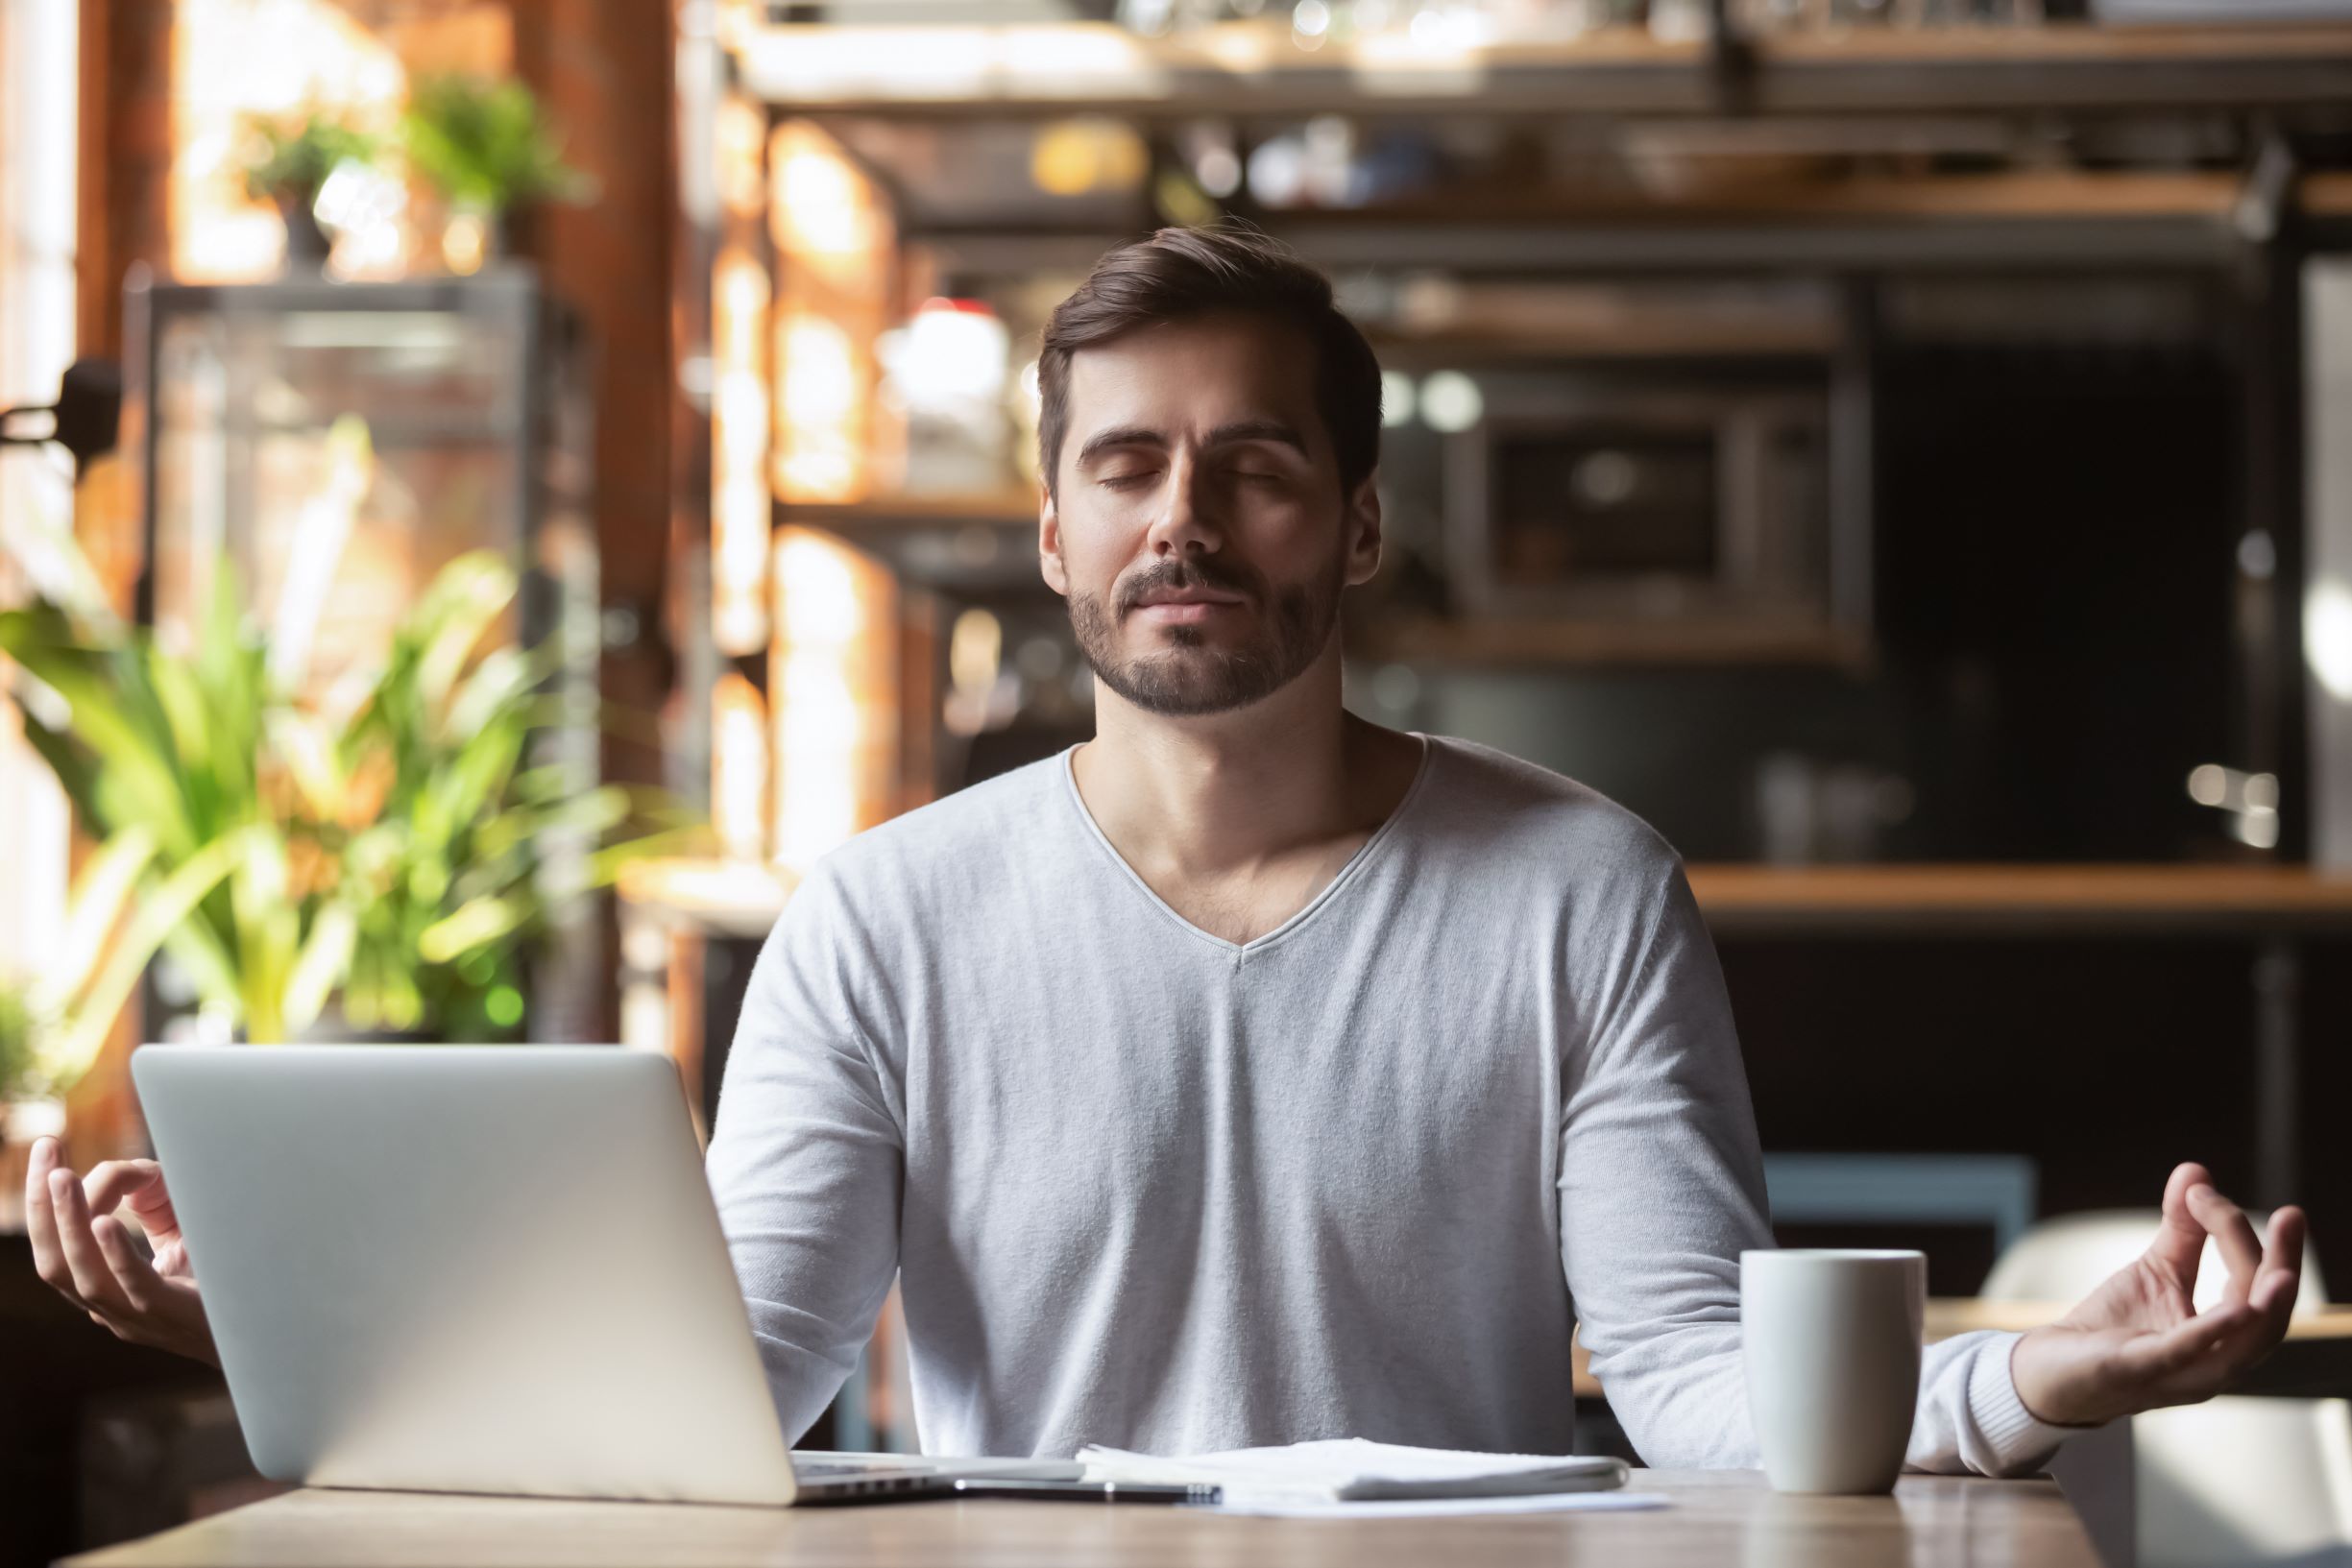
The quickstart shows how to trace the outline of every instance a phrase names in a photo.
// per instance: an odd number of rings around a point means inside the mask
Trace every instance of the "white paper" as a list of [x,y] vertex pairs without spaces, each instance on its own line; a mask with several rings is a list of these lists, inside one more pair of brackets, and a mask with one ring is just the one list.
[[1310,1503],[1274,1502],[1224,1504],[1198,1510],[1249,1517],[1354,1519],[1390,1519],[1572,1511],[1637,1511],[1667,1507],[1669,1499],[1659,1493],[1615,1491],[1589,1491],[1497,1497]]
[[1604,1457],[1494,1454],[1418,1448],[1349,1438],[1186,1456],[1153,1457],[1091,1444],[1077,1455],[1089,1480],[1146,1483],[1201,1483],[1221,1485],[1233,1505],[1319,1505],[1342,1502],[1394,1502],[1534,1495],[1585,1494],[1622,1487],[1627,1470],[1621,1461]]

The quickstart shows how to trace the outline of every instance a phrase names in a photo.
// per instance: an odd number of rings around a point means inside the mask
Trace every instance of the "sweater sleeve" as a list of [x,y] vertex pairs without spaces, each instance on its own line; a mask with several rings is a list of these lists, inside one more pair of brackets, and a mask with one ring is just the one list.
[[850,977],[860,952],[844,905],[821,864],[797,890],[759,954],[728,1058],[706,1170],[779,1415],[788,1439],[796,1443],[838,1391],[868,1339],[897,1267],[904,1142],[888,1080],[857,1016]]
[[[1739,1324],[1739,1251],[1772,1245],[1758,1139],[1733,1020],[1714,950],[1679,864],[1670,869],[1644,949],[1626,957],[1592,1024],[1586,1048],[1565,1064],[1559,1168],[1560,1251],[1592,1370],[1637,1452],[1654,1467],[1751,1468],[1760,1463],[1748,1412]],[[2025,1412],[2008,1375],[2009,1334],[1970,1334],[1928,1347],[1907,1462],[1918,1469],[2010,1474],[2038,1466],[2065,1435]]]

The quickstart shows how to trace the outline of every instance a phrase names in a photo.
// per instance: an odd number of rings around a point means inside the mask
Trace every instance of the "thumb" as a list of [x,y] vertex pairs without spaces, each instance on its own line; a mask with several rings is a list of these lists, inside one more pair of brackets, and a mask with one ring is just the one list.
[[181,1231],[174,1207],[158,1167],[153,1167],[151,1162],[142,1162],[150,1165],[153,1171],[151,1179],[125,1193],[125,1202],[139,1222],[153,1245],[159,1247],[180,1240]]

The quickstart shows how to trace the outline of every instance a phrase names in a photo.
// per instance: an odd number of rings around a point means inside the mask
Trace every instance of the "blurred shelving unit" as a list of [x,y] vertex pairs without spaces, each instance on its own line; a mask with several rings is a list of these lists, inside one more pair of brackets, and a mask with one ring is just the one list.
[[[1154,170],[1185,128],[1219,124],[1245,153],[1255,139],[1321,115],[1370,126],[1632,127],[1644,140],[1633,157],[1656,178],[1605,188],[1521,181],[1441,184],[1418,196],[1274,208],[1241,193],[1226,204],[1338,272],[1583,278],[2120,269],[2206,277],[2261,270],[2282,212],[2306,230],[2352,222],[2352,176],[2261,160],[2251,169],[2073,167],[2017,129],[2130,117],[2235,116],[2278,131],[2352,102],[2352,25],[1829,27],[1661,38],[1643,27],[1554,27],[1550,35],[1482,39],[1397,26],[1352,37],[1301,37],[1281,13],[1144,36],[1106,22],[997,23],[915,27],[779,20],[755,6],[721,7],[711,41],[715,87],[703,107],[742,159],[722,224],[780,278],[793,271],[759,231],[761,212],[776,217],[778,136],[797,123],[836,133],[866,203],[887,207],[891,268],[975,286],[1074,274],[1119,238],[1165,218],[1145,180],[1133,198],[991,219],[976,198],[944,214],[912,198],[907,165],[945,156],[860,127],[961,137],[1005,126],[1101,121],[1129,128],[1153,148]],[[1848,666],[1868,654],[1867,615],[1796,631],[1751,623],[1725,631],[1466,625],[1408,616],[1380,640],[1384,654],[1483,665],[1696,665],[1718,660]],[[888,496],[856,486],[833,502],[778,497],[771,524],[815,526],[874,553],[916,584],[1012,590],[1032,567],[1033,504],[1024,495]],[[1370,322],[1386,358],[1399,367],[1573,350],[1468,332],[1389,330]],[[1785,179],[1786,164],[1883,145],[1915,166],[1831,180]],[[1831,479],[1853,529],[1867,529],[1868,460],[1841,458]],[[1643,352],[1786,352],[1788,344],[1719,339],[1711,345],[1651,344]],[[1920,174],[1940,148],[1999,170]],[[1842,602],[1867,597],[1865,545],[1836,591]],[[1830,361],[1857,351],[1835,322],[1818,350]]]
[[[1036,577],[1036,495],[1018,472],[925,495],[880,458],[825,495],[779,483],[766,444],[790,403],[792,282],[831,264],[794,262],[778,203],[817,194],[901,322],[934,294],[994,301],[1013,340],[1109,246],[1163,223],[1230,213],[1259,225],[1332,273],[1390,368],[1416,379],[1472,366],[1503,385],[1572,362],[1602,388],[1724,363],[1817,395],[1825,435],[1817,478],[1836,549],[1823,614],[1719,619],[1478,614],[1454,582],[1383,601],[1348,636],[1365,669],[1526,683],[1663,672],[1860,683],[1883,663],[1884,543],[1930,526],[1886,513],[1877,457],[1884,410],[1872,358],[1897,310],[1881,280],[1960,289],[1984,279],[2097,293],[2113,277],[2190,300],[2191,329],[2226,348],[2233,474],[2215,531],[2265,540],[2270,567],[2236,577],[2218,552],[2228,762],[2302,799],[2296,269],[2315,252],[2352,248],[2352,169],[2343,168],[2344,106],[2352,103],[2352,25],[1876,27],[1663,39],[1629,27],[1475,43],[1393,32],[1349,39],[1295,37],[1285,13],[1146,36],[1103,23],[899,27],[768,20],[777,8],[721,5],[686,110],[719,166],[715,187],[687,220],[705,266],[681,268],[678,320],[703,324],[719,440],[683,470],[711,506],[683,532],[742,605],[771,594],[775,541],[805,529],[886,567],[895,589],[898,808],[962,782],[940,715],[958,691],[959,632],[976,610],[996,679],[1017,667],[1025,615],[1059,613]],[[1890,846],[1887,864],[1758,866],[1701,856],[1691,881],[1711,927],[1726,941],[2152,939],[2242,945],[2249,955],[2262,1198],[2293,1192],[2303,1158],[2293,1130],[2302,1072],[2299,967],[2306,945],[2352,934],[2352,880],[2315,870],[2293,808],[2272,813],[2267,843],[2226,838],[2219,815],[2176,860],[2152,843],[2100,863],[1944,863],[1937,846]],[[647,1027],[702,1065],[725,1049],[710,1033],[727,1003],[695,944],[748,949],[788,896],[772,814],[721,893],[690,867],[627,887]],[[1321,121],[1352,127],[1359,154],[1392,132],[1443,150],[1475,145],[1493,163],[1332,200],[1262,200],[1251,154]],[[788,704],[764,627],[705,656],[733,694]],[[1073,147],[1127,174],[1047,201],[1025,183]],[[1196,152],[1205,134],[1230,162],[1231,184],[1208,196]],[[851,343],[861,393],[879,398],[885,372]],[[1020,676],[1052,694],[1071,660]],[[1419,521],[1439,534],[1461,520],[1429,500]]]

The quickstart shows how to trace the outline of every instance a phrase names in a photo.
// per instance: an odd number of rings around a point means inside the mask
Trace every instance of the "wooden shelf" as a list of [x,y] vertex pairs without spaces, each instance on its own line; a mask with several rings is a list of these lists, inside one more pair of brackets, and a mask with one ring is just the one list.
[[[1410,197],[1358,209],[1301,209],[1266,215],[1268,229],[1327,267],[1435,268],[1453,275],[1715,276],[1779,269],[1882,268],[1917,272],[1966,272],[1995,265],[2210,270],[2225,264],[2243,241],[2232,225],[2243,180],[2222,173],[2032,170],[1915,178],[1767,178],[1709,156],[1712,175],[1688,196],[1663,197],[1550,187]],[[2294,196],[2302,210],[2322,221],[2339,221],[2352,206],[2352,182],[2332,173],[2304,176]],[[959,260],[1010,261],[1020,256],[1016,243],[974,237],[951,241]]]
[[1689,867],[1690,883],[1709,926],[1717,934],[1780,936],[1909,934],[2231,934],[2290,931],[2352,931],[2352,874],[2321,872],[2305,866],[2131,864],[1927,864],[1786,868],[1714,864]]
[[[2243,179],[2225,172],[2025,170],[1902,179],[1868,176],[1772,178],[1737,159],[1699,154],[1710,172],[1690,193],[1673,196],[1554,184],[1507,189],[1474,185],[1348,209],[1299,208],[1260,214],[1265,229],[1328,268],[1428,269],[1454,276],[1679,277],[1864,268],[1959,273],[1995,265],[2210,270],[2228,264],[2243,245],[2233,219]],[[951,254],[959,271],[995,277],[1084,269],[1124,234],[960,225],[909,231],[909,237]],[[2294,199],[2303,214],[2335,231],[2352,218],[2352,171],[2320,171],[2301,177]],[[1373,323],[1386,347],[1411,338]]]
[[[1902,864],[1790,868],[1704,862],[1688,868],[1691,885],[1709,924],[1719,934],[2031,934],[2235,933],[2282,929],[2352,932],[2352,875],[2297,866],[2135,864]],[[664,858],[624,867],[619,893],[631,909],[681,926],[736,935],[763,935],[789,899],[791,878],[759,863]]]
[[1401,32],[1302,50],[1280,21],[1233,22],[1155,39],[1106,24],[977,25],[926,28],[787,24],[748,28],[734,43],[740,78],[753,95],[796,109],[958,117],[1111,113],[1149,117],[1221,115],[1294,120],[1323,111],[1403,115],[1693,115],[1738,106],[1766,113],[1945,113],[1976,109],[2097,110],[2322,107],[2352,100],[2352,26],[2335,23],[2129,28],[2062,25],[2028,28],[1861,29],[1760,36],[1753,41],[1753,71],[1735,87],[1719,73],[1705,41],[1659,41],[1644,31],[1620,29],[1458,49],[1421,47]]
[[[1743,225],[1764,218],[1784,220],[1866,218],[1907,221],[2074,218],[2227,219],[2244,188],[2242,176],[2194,171],[2090,171],[2048,169],[1896,177],[1861,174],[1834,178],[1774,176],[1731,154],[1701,154],[1694,159],[1738,177],[1699,184],[1686,195],[1648,195],[1637,190],[1548,184],[1405,196],[1362,207],[1312,211],[1315,220],[1335,226],[1398,222],[1531,224],[1561,222]],[[2303,176],[2298,197],[2305,205],[2337,199],[2336,187],[2325,176]]]

